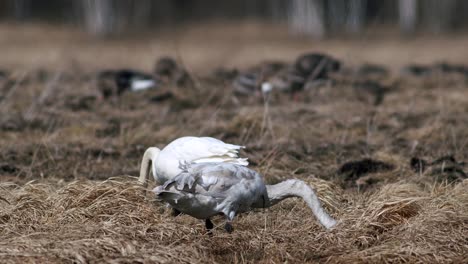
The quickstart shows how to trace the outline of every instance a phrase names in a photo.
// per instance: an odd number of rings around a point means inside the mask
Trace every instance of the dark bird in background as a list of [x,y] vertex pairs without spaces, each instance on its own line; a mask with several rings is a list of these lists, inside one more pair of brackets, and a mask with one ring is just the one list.
[[330,80],[332,73],[338,72],[341,67],[341,62],[327,55],[319,53],[307,53],[300,56],[291,64],[287,64],[279,62],[267,62],[237,75],[232,84],[235,93],[241,95],[259,95],[260,90],[264,93],[264,87],[268,87],[267,91],[274,90],[292,94],[292,98],[297,99],[297,93],[305,89],[306,86],[311,87],[316,84]]
[[232,85],[233,85],[234,90],[235,94],[240,95],[248,95],[255,94],[261,82],[260,77],[261,79],[260,74],[253,72],[245,72],[247,73],[242,73],[237,76],[234,80]]
[[162,57],[157,60],[157,61],[155,65],[154,72],[154,74],[162,78],[172,79],[179,67],[178,66],[176,61],[170,57]]
[[120,70],[116,72],[115,79],[118,90],[116,91],[120,94],[127,90],[133,91],[137,91],[149,89],[155,87],[156,83],[152,76],[148,74],[132,70],[123,69],[125,70]]
[[124,92],[128,91],[132,91],[132,92],[145,90],[157,87],[160,82],[151,75],[139,71],[128,69],[122,69],[120,70],[109,70],[103,71],[99,73],[97,79],[98,83],[98,87],[101,92],[104,99],[114,96],[121,96]]
[[193,81],[186,69],[182,66],[177,63],[173,58],[166,56],[158,59],[154,67],[154,75],[165,83],[173,83],[179,87],[184,87],[193,85]]
[[341,67],[341,62],[327,55],[319,53],[309,53],[300,56],[295,60],[294,66],[298,73],[304,77],[309,80],[314,79],[325,79],[329,78],[331,73],[339,71]]

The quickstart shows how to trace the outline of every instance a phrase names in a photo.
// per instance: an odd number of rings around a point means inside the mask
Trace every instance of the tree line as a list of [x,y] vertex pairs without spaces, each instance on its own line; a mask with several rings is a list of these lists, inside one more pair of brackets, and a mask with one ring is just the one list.
[[79,26],[92,34],[101,35],[109,35],[138,30],[148,30],[168,24],[181,23],[189,23],[214,19],[235,20],[250,18],[276,23],[286,23],[292,32],[317,38],[322,38],[339,34],[359,34],[369,27],[377,25],[389,25],[399,28],[402,33],[409,34],[421,31],[439,33],[463,29],[468,26],[468,19],[463,15],[468,9],[468,1],[460,0],[289,0],[244,0],[230,1],[208,0],[97,0],[51,0],[45,1],[23,0],[2,0],[0,4],[0,18],[4,20],[23,22],[45,21],[53,23],[67,23]]

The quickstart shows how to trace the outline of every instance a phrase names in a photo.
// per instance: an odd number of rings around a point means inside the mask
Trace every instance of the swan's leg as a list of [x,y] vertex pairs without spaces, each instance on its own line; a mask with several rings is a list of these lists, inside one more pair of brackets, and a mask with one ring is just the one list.
[[182,213],[178,210],[174,208],[172,208],[172,213],[170,214],[174,217],[175,217],[181,214]]
[[232,211],[227,215],[227,219],[224,227],[225,229],[228,233],[232,233],[234,229],[232,225],[232,222],[234,218],[235,214],[235,213],[236,212]]
[[224,227],[225,229],[228,233],[232,233],[234,229],[232,225],[232,221],[227,220]]
[[208,231],[210,231],[214,228],[214,224],[212,223],[210,219],[206,219],[205,222],[205,226]]
[[210,219],[206,219],[205,222],[205,226],[208,233],[208,235],[211,235],[209,236],[213,235],[212,230],[214,228],[214,224],[212,223]]

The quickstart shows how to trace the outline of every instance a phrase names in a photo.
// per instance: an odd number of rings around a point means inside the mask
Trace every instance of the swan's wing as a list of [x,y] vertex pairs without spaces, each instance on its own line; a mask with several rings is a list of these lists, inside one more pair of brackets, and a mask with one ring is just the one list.
[[165,182],[162,189],[169,189],[171,185],[175,187],[178,191],[191,192],[196,192],[196,185],[202,186],[205,190],[218,183],[219,176],[223,177],[216,171],[223,171],[218,165],[218,163],[205,163],[201,164],[189,163],[180,163],[179,168],[183,171],[171,180]]
[[205,175],[204,171],[197,168],[192,168],[199,166],[196,164],[181,164],[182,172],[172,179],[167,181],[162,185],[157,187],[152,191],[158,196],[167,193],[175,194],[177,193],[183,195],[205,195],[213,197],[212,198],[222,199],[225,197],[222,194],[210,195],[208,191],[211,187],[216,185],[219,181],[218,177],[211,175]]
[[[215,210],[222,212],[227,215],[231,215],[231,213],[246,211],[254,204],[259,203],[262,196],[265,196],[266,190],[263,178],[256,172],[246,167],[233,164],[222,163],[220,164],[199,164],[204,167],[195,167],[195,169],[202,168],[201,181],[200,185],[205,184],[209,187],[205,188],[203,194],[217,199],[218,202]],[[215,184],[208,185],[209,182],[215,182]]]
[[263,184],[263,181],[260,175],[254,171],[246,167],[234,164],[224,163],[202,163],[198,164],[184,164],[181,166],[182,172],[173,179],[166,182],[163,186],[164,190],[174,186],[179,191],[203,194],[219,197],[225,197],[224,193],[231,192],[232,188],[242,182],[243,191],[250,192],[259,188],[258,183]]
[[167,146],[165,147],[164,151],[180,160],[197,163],[219,162],[236,164],[244,166],[248,166],[248,162],[246,158],[239,158],[239,150],[245,147],[226,143],[222,142],[224,141],[209,137],[183,137],[172,142]]

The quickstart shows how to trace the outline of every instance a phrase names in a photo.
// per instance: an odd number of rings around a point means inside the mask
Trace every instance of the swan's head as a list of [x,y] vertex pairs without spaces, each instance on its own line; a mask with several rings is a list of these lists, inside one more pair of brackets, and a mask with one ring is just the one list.
[[325,225],[323,226],[327,227],[325,228],[329,230],[334,228],[338,223],[336,220],[332,219],[327,222],[323,224]]

